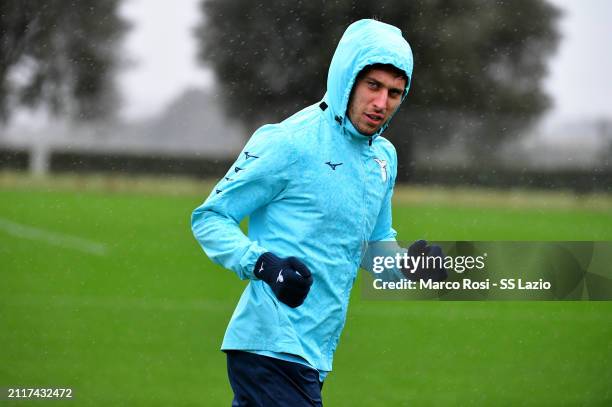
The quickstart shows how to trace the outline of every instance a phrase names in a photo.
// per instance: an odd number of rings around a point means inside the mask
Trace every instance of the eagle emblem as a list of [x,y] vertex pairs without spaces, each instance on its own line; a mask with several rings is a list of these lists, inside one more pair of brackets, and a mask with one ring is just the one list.
[[380,168],[381,174],[381,178],[383,183],[387,181],[387,162],[388,161],[377,158],[374,158],[374,159],[379,166]]

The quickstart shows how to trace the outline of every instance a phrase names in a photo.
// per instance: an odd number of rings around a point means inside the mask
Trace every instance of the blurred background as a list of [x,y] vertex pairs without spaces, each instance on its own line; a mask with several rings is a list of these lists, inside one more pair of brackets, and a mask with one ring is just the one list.
[[[411,92],[386,134],[398,151],[400,167],[393,203],[394,227],[402,241],[612,241],[612,89],[609,41],[612,36],[612,2],[605,0],[452,0],[390,1],[106,0],[4,0],[0,2],[0,387],[72,387],[75,398],[66,405],[161,406],[230,405],[231,395],[220,345],[229,318],[246,283],[209,261],[191,235],[190,215],[223,176],[252,132],[263,123],[277,121],[323,98],[328,64],[342,32],[354,19],[374,17],[401,28],[416,57]],[[612,301],[525,302],[373,301],[360,297],[361,277],[353,290],[346,325],[322,396],[328,406],[385,406],[612,405]],[[4,400],[0,394],[0,405],[30,405],[24,400]]]
[[72,171],[177,174],[207,178],[220,176],[255,128],[266,122],[278,121],[323,97],[328,64],[345,26],[359,18],[374,17],[401,27],[415,54],[414,82],[407,102],[386,136],[394,142],[400,156],[400,182],[454,185],[514,186],[606,191],[612,184],[612,108],[606,97],[612,93],[612,84],[607,77],[612,61],[604,41],[612,35],[609,19],[612,7],[606,0],[590,0],[580,3],[562,0],[497,2],[465,1],[402,1],[268,2],[183,0],[173,5],[163,1],[119,0],[104,2],[5,1],[2,5],[2,39],[0,78],[0,167],[28,170],[38,174]]

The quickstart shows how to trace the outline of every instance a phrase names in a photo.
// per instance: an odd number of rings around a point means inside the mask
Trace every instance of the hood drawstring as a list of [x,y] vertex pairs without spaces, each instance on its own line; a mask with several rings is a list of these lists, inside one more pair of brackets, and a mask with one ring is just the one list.
[[372,146],[373,138],[371,134],[369,137],[368,135],[369,141],[369,145],[370,147]]

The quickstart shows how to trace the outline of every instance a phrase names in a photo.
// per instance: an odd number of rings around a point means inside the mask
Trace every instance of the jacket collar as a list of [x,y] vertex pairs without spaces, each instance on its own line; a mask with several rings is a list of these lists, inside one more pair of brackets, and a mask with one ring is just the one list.
[[357,130],[347,115],[344,118],[337,115],[334,116],[334,112],[328,108],[328,104],[325,99],[319,104],[319,108],[323,111],[323,114],[332,127],[336,127],[337,125],[338,130],[350,140],[354,142],[367,144],[371,145],[376,138],[381,134],[385,126],[375,134],[369,136],[362,133]]
[[356,140],[358,142],[366,142],[370,144],[378,136],[380,132],[378,132],[373,135],[369,136],[362,133],[357,130],[354,126],[351,120],[347,116],[344,121],[345,123],[344,128],[349,137]]

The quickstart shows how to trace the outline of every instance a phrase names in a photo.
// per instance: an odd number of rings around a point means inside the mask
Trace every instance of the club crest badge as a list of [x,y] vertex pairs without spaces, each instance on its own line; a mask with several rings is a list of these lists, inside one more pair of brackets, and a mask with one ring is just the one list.
[[383,183],[387,181],[387,162],[388,161],[377,158],[374,158],[375,162],[376,161],[380,168],[381,174],[381,178]]

